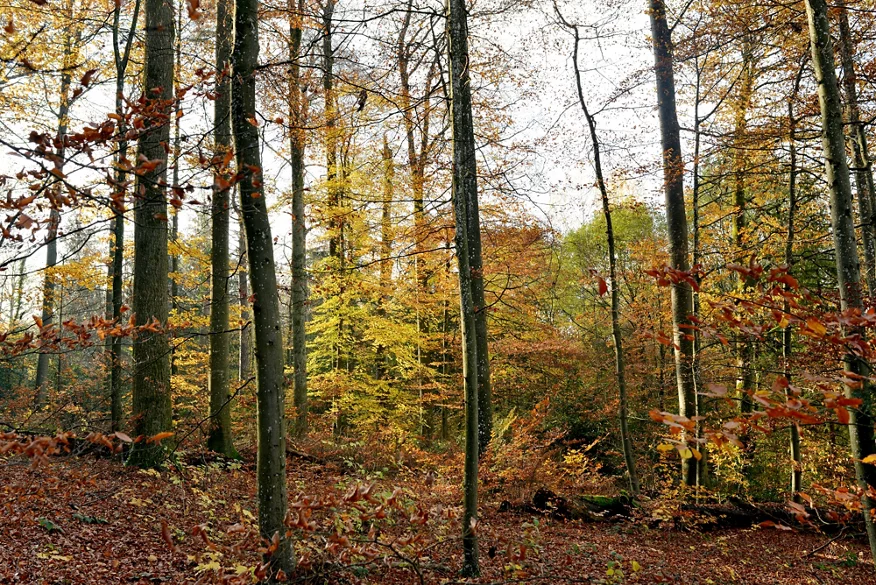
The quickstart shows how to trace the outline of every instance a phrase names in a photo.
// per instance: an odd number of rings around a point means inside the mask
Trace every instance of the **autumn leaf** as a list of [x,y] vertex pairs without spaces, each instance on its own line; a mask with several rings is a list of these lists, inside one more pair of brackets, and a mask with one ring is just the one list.
[[126,443],[133,443],[133,439],[128,435],[120,431],[116,431],[114,434],[118,439]]
[[201,17],[200,6],[200,0],[187,0],[187,9],[189,18],[193,20],[197,20]]
[[599,296],[603,296],[607,293],[608,289],[607,284],[604,278],[600,277],[598,277],[598,290]]
[[165,431],[152,436],[148,438],[147,442],[154,443],[158,443],[167,438],[171,437],[175,434],[172,432]]

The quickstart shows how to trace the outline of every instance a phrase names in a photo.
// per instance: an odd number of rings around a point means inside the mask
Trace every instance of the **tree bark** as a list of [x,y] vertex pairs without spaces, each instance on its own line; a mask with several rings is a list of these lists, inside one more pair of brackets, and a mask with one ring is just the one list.
[[290,143],[292,174],[292,276],[291,297],[292,361],[294,381],[294,403],[297,413],[294,435],[298,437],[306,436],[308,428],[307,361],[306,338],[306,310],[308,299],[308,286],[306,268],[306,227],[304,193],[305,143],[304,127],[305,121],[305,106],[300,86],[300,69],[302,26],[305,6],[303,0],[298,0],[297,10],[294,9],[294,0],[290,0],[290,116]]
[[844,0],[838,0],[837,6],[839,17],[839,46],[843,75],[842,81],[846,100],[846,108],[855,167],[855,178],[865,264],[865,277],[869,296],[876,296],[876,238],[874,234],[873,207],[874,187],[872,169],[869,157],[865,126],[861,119],[857,93],[857,81],[854,62],[855,47],[851,35],[848,19],[848,13]]
[[[476,528],[478,515],[478,460],[480,444],[485,434],[484,422],[480,421],[482,403],[479,397],[483,377],[489,382],[489,367],[485,341],[480,343],[478,327],[479,315],[485,315],[483,300],[483,272],[481,260],[480,229],[477,190],[477,173],[469,66],[467,12],[465,0],[447,0],[447,34],[450,70],[450,104],[453,145],[452,164],[452,193],[455,216],[456,242],[460,289],[466,431],[464,476],[463,548],[464,556],[462,571],[465,576],[477,576],[480,571]],[[479,305],[476,290],[479,286],[481,298]]]
[[[788,206],[787,231],[784,261],[789,273],[793,264],[794,223],[797,209],[797,176],[796,121],[794,109],[804,68],[801,66],[796,77],[793,94],[788,103],[789,144],[790,163],[788,191]],[[793,500],[799,503],[801,499],[800,494],[802,490],[802,457],[799,425],[794,421],[790,428],[790,452],[792,464],[790,487]],[[782,351],[784,375],[789,383],[792,375],[790,364],[793,348],[793,326],[789,323],[782,331]],[[785,299],[783,308],[786,313],[790,314],[791,309],[789,301]]]
[[232,47],[233,21],[233,6],[230,0],[218,0],[216,10],[216,63],[217,85],[214,112],[215,173],[218,179],[214,185],[211,209],[211,290],[210,333],[210,422],[207,441],[207,446],[210,450],[234,458],[239,456],[234,446],[231,428],[231,406],[229,364],[230,345],[229,320],[229,238],[231,189],[226,155],[232,151],[231,116],[230,58]]
[[[144,113],[147,119],[145,130],[140,134],[138,160],[157,161],[155,168],[137,171],[136,189],[134,282],[132,299],[136,325],[141,326],[156,321],[160,329],[166,327],[168,316],[168,271],[166,186],[170,121],[173,104],[175,18],[170,0],[145,0]],[[141,331],[133,340],[133,414],[135,434],[148,437],[169,430],[172,425],[170,374],[170,349],[166,333],[159,331]],[[128,463],[142,467],[154,467],[163,463],[165,452],[163,443],[135,442]]]
[[[59,106],[57,120],[57,135],[58,145],[55,169],[62,178],[65,164],[65,147],[69,118],[72,54],[78,33],[68,29],[65,39],[64,52],[64,71],[61,75],[59,93]],[[46,262],[44,276],[42,310],[41,318],[43,327],[47,327],[53,324],[55,300],[55,281],[52,272],[57,263],[57,243],[58,229],[61,217],[57,205],[53,202],[51,206],[46,245]],[[41,348],[38,357],[35,385],[35,408],[40,409],[45,406],[48,396],[48,375],[50,352]],[[67,11],[72,26],[73,13],[72,2],[68,5]],[[57,179],[51,189],[57,192],[61,187],[61,180]]]
[[[173,105],[174,51],[175,22],[172,4],[167,0],[145,0],[145,14],[144,113],[147,119],[146,128],[140,135],[138,160],[155,161],[154,168],[137,170],[135,225],[135,253],[133,303],[136,325],[141,326],[156,322],[159,330],[140,332],[133,341],[133,413],[135,434],[148,437],[171,429],[170,346],[164,329],[168,318],[168,271],[166,185],[170,120]],[[165,450],[161,443],[135,442],[128,463],[143,467],[154,467],[163,463]]]
[[239,189],[247,242],[247,251],[253,296],[257,382],[258,429],[257,482],[259,528],[262,537],[268,540],[278,538],[278,547],[268,559],[273,576],[282,571],[288,575],[295,565],[293,548],[285,533],[284,521],[287,509],[285,421],[284,417],[285,395],[283,368],[284,363],[280,307],[270,223],[264,193],[258,130],[256,126],[256,94],[255,71],[258,61],[259,46],[258,29],[258,0],[236,0],[234,39],[232,58],[232,121],[238,170],[240,174]]
[[[684,272],[689,271],[688,246],[688,229],[685,210],[683,180],[684,168],[681,152],[679,124],[677,120],[673,48],[663,0],[650,0],[650,13],[657,93],[658,111],[660,120],[667,227],[670,246],[670,264],[673,269]],[[676,378],[678,391],[679,414],[689,418],[693,416],[696,400],[693,365],[693,342],[689,333],[692,289],[686,281],[671,284],[671,297]],[[692,458],[682,459],[682,481],[688,485],[695,485],[698,474],[696,460]]]
[[[123,300],[124,236],[124,219],[126,192],[125,188],[128,146],[127,131],[124,114],[124,100],[125,76],[141,7],[141,0],[136,0],[133,11],[131,25],[123,47],[120,41],[120,27],[121,3],[116,4],[113,15],[113,48],[116,79],[115,112],[118,117],[117,133],[119,140],[116,158],[115,184],[112,196],[113,218],[113,238],[111,246],[111,262],[110,267],[112,284],[111,301],[111,318],[118,323],[121,319]],[[110,355],[110,368],[111,431],[121,430],[123,417],[122,406],[122,337],[114,337],[111,342]]]
[[[836,267],[841,309],[845,311],[851,309],[862,310],[864,305],[860,279],[861,275],[852,212],[852,197],[849,170],[846,157],[841,103],[835,68],[834,53],[829,27],[828,8],[824,0],[807,0],[806,5],[809,27],[813,67],[818,87],[818,95],[822,118],[822,138],[826,169],[826,178],[830,193],[831,222],[835,249]],[[865,378],[870,375],[868,364],[860,357],[849,352],[844,358],[844,369],[850,374],[849,378],[864,380],[860,387],[845,386],[846,397],[862,400],[860,407],[850,409],[849,438],[858,485],[865,493],[861,501],[872,556],[876,560],[876,530],[871,511],[875,504],[866,494],[866,490],[876,487],[876,466],[863,463],[862,459],[875,453],[872,411],[872,386]],[[846,327],[845,336],[862,333]]]

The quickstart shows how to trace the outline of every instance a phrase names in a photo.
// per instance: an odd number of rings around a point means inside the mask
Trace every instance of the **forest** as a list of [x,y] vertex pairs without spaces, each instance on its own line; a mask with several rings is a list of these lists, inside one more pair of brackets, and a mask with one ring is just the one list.
[[677,583],[705,585],[876,583],[876,205],[870,145],[876,119],[876,2],[860,0],[295,0],[0,0],[0,584],[568,584]]

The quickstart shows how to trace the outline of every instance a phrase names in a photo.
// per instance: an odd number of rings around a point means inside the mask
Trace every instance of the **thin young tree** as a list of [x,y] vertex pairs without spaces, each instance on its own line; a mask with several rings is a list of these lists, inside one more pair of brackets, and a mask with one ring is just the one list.
[[[131,23],[123,44],[120,36],[121,2],[116,3],[113,14],[112,42],[116,77],[115,82],[115,111],[118,121],[118,142],[112,200],[113,222],[112,226],[111,259],[109,270],[111,278],[110,313],[106,316],[118,322],[121,318],[123,302],[124,234],[125,230],[124,219],[126,192],[125,186],[127,174],[125,170],[128,152],[127,127],[124,114],[124,102],[125,78],[138,22],[141,5],[141,0],[135,0]],[[111,431],[120,431],[122,424],[122,337],[116,336],[111,341],[109,358],[110,370]]]
[[561,24],[571,32],[574,40],[572,58],[578,101],[587,123],[593,150],[593,163],[597,185],[601,198],[603,214],[606,226],[606,238],[608,250],[612,334],[615,356],[615,373],[619,399],[618,416],[622,447],[631,490],[634,495],[639,493],[640,484],[635,464],[635,457],[628,427],[628,398],[626,380],[626,371],[622,332],[620,324],[620,284],[617,277],[617,261],[611,211],[609,197],[602,169],[600,143],[596,128],[596,119],[587,106],[583,91],[579,61],[580,34],[578,26],[567,21],[560,12],[558,6],[554,3],[554,7]]
[[267,540],[277,539],[277,547],[269,558],[272,575],[289,574],[295,565],[293,549],[284,524],[287,508],[284,362],[279,297],[270,222],[263,187],[262,164],[256,115],[256,72],[259,50],[258,19],[259,0],[236,0],[232,62],[232,123],[239,181],[238,185],[247,244],[247,254],[253,298],[257,387],[258,430],[257,480],[258,516],[260,534]]
[[293,435],[300,437],[306,435],[308,427],[307,364],[306,335],[305,325],[308,290],[306,267],[306,227],[304,194],[305,146],[305,106],[301,88],[301,55],[304,9],[304,0],[298,0],[297,4],[290,0],[290,40],[289,44],[290,72],[289,86],[290,126],[290,153],[292,173],[292,274],[291,297],[291,323],[294,402],[297,414]]

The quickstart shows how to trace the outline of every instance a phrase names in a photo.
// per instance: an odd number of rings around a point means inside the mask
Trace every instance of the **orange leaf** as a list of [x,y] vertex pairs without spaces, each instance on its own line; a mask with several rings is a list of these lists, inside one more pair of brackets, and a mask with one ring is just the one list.
[[174,435],[174,433],[166,431],[157,434],[153,436],[149,437],[148,442],[157,443]]
[[600,296],[604,296],[607,292],[608,291],[607,284],[604,278],[600,277],[598,279],[598,292]]
[[841,406],[835,409],[839,422],[844,425],[848,425],[850,422],[850,415],[849,411],[845,408]]

